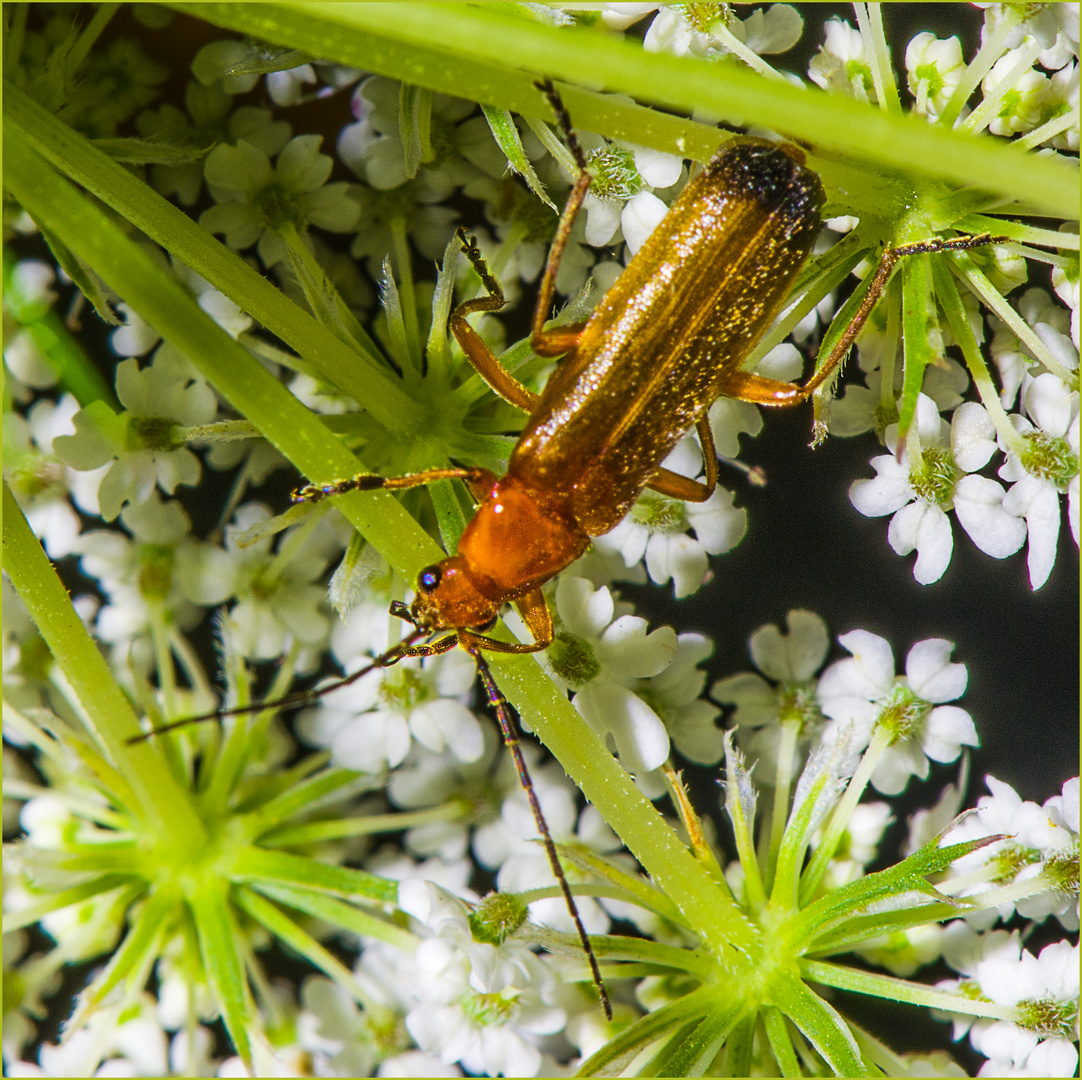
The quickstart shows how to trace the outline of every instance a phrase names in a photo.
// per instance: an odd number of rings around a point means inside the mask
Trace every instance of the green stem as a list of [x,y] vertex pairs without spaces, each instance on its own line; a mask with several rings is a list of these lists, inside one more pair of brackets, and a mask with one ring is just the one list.
[[[699,58],[645,52],[636,41],[596,34],[593,28],[544,26],[503,11],[499,6],[421,3],[312,4],[176,3],[169,5],[214,23],[395,78],[460,96],[465,86],[474,100],[528,116],[552,118],[546,102],[532,84],[536,76],[517,67],[517,58],[529,57],[530,70],[570,81],[560,88],[575,123],[590,131],[705,160],[719,144],[716,129],[681,121],[577,87],[584,74],[610,92],[635,95],[647,87],[652,101],[686,113],[698,108],[732,121],[758,124],[800,138],[813,131],[817,152],[833,151],[844,160],[870,163],[906,175],[916,172],[1030,201],[1047,212],[1070,217],[1077,215],[1077,171],[1065,162],[1019,154],[991,139],[975,139],[915,117],[884,112],[841,95],[828,95],[771,80],[732,65],[703,64]],[[818,157],[815,163],[829,183],[830,162]]]

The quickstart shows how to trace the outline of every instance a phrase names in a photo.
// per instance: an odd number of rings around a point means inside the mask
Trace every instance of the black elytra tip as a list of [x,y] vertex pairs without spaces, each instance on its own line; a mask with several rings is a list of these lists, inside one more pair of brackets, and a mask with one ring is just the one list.
[[817,229],[819,211],[826,200],[819,175],[803,164],[803,153],[798,148],[785,146],[758,139],[737,138],[725,144],[709,164],[708,169],[723,180],[726,188],[738,197],[754,199],[765,207],[795,223],[801,221],[814,222]]

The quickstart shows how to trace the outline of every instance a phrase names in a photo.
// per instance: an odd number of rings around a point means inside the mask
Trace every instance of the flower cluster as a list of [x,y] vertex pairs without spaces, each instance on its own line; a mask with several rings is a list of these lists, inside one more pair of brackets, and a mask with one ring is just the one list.
[[[992,775],[973,813],[961,814],[976,721],[960,703],[978,650],[933,636],[911,646],[900,675],[889,640],[862,628],[832,636],[820,616],[800,609],[750,636],[755,669],[709,682],[710,636],[649,624],[616,583],[652,581],[688,598],[751,528],[744,481],[692,503],[646,489],[625,519],[544,588],[555,636],[546,652],[506,669],[404,625],[409,583],[437,531],[451,551],[468,517],[466,488],[346,496],[290,506],[277,472],[291,461],[313,474],[356,453],[373,473],[396,477],[465,463],[503,473],[524,417],[471,367],[483,344],[532,393],[553,369],[494,316],[494,281],[512,303],[541,272],[576,166],[551,124],[475,101],[465,67],[455,96],[300,49],[231,37],[199,45],[184,72],[152,60],[174,15],[149,5],[76,14],[39,4],[5,11],[13,160],[5,212],[4,822],[5,976],[4,1062],[7,1075],[610,1075],[632,1064],[651,1075],[929,1072],[943,1060],[896,1056],[824,1000],[833,987],[935,1008],[995,1075],[1071,1075],[1077,1064],[1077,777],[1038,807]],[[869,167],[823,230],[791,296],[744,366],[749,386],[799,382],[809,344],[835,340],[857,305],[834,295],[851,272],[866,281],[881,247],[971,232],[1011,238],[987,248],[915,255],[889,286],[857,341],[860,375],[834,403],[817,393],[815,435],[876,433],[888,449],[848,491],[860,514],[891,517],[887,540],[926,585],[943,577],[953,553],[952,515],[980,551],[1002,560],[1025,548],[1031,589],[1045,585],[1057,558],[1063,513],[1079,543],[1078,234],[1011,222],[1002,198],[915,177],[903,195]],[[918,33],[904,51],[905,89],[894,83],[879,13],[828,22],[806,73],[772,66],[807,33],[802,12],[785,3],[737,14],[731,5],[579,4],[524,11],[521,26],[576,33],[574,22],[724,71],[752,70],[787,92],[835,94],[924,119],[1056,159],[1078,150],[1078,6],[986,6],[981,48],[967,61],[957,39]],[[592,181],[555,276],[559,327],[581,325],[698,169],[666,151],[616,95],[610,134],[579,133]],[[755,403],[723,398],[663,462],[672,474],[705,482],[705,424],[720,458],[757,479],[738,459],[764,425]],[[899,858],[886,851],[893,797],[959,760],[960,780],[910,820]],[[86,300],[108,325],[108,377],[78,323]],[[614,1016],[606,1018],[578,933],[590,934]],[[514,701],[559,760],[517,735],[504,692]],[[274,945],[307,962],[299,983],[276,976]],[[271,7],[275,41],[304,40],[294,14]],[[709,805],[676,768],[699,767],[722,797]],[[469,222],[487,270],[462,258],[457,222]],[[940,960],[959,976],[933,986],[910,979]],[[525,643],[531,594],[504,621]],[[57,996],[75,964],[89,973],[73,1001]],[[66,1025],[57,1043],[44,1040],[49,1014]],[[470,299],[470,334],[450,312]]]

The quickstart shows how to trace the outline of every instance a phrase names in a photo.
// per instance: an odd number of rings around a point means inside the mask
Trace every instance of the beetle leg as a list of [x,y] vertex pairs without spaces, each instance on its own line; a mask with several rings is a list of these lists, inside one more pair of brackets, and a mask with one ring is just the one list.
[[553,642],[554,634],[552,616],[541,589],[537,588],[516,599],[514,603],[536,643],[539,650],[546,648]]
[[856,312],[838,340],[814,373],[803,385],[778,381],[739,371],[727,373],[718,385],[719,394],[762,405],[784,407],[801,403],[806,400],[831,377],[848,353],[886,288],[895,267],[900,260],[908,255],[968,249],[1006,241],[1007,238],[982,234],[974,236],[960,236],[944,239],[934,238],[886,249],[881,257],[867,290]]
[[575,161],[578,174],[562,214],[551,245],[534,312],[531,334],[531,347],[539,356],[557,356],[567,352],[573,346],[581,328],[581,323],[546,330],[544,326],[553,302],[556,275],[576,217],[592,179],[587,169],[585,156],[571,126],[567,112],[551,81],[547,79],[534,84],[544,93],[556,115],[557,121]]
[[986,235],[958,236],[944,239],[936,237],[884,250],[868,289],[856,313],[827,357],[803,386],[800,400],[804,400],[828,380],[849,351],[884,291],[899,260],[910,255],[969,249],[1007,241],[1007,237]]
[[705,481],[701,482],[663,468],[660,469],[646,486],[662,495],[689,502],[706,502],[715,490],[717,478],[717,455],[708,416],[705,412],[696,422],[696,429],[700,442],[704,459]]
[[458,229],[457,234],[463,249],[480,278],[488,294],[465,301],[456,307],[449,320],[449,327],[468,359],[480,375],[498,395],[514,406],[528,413],[534,410],[538,396],[518,382],[507,370],[467,321],[465,316],[478,311],[493,311],[503,307],[505,300],[500,285],[488,269],[474,238],[468,236],[463,229]]
[[536,588],[513,601],[534,640],[533,643],[508,643],[468,630],[458,630],[463,647],[472,652],[477,649],[493,652],[520,654],[541,651],[547,648],[553,641],[554,631],[551,613],[540,588]]
[[495,475],[483,468],[459,468],[451,467],[424,471],[399,477],[384,477],[372,474],[360,474],[323,485],[311,484],[295,490],[290,497],[293,502],[319,502],[325,498],[356,490],[391,490],[411,488],[435,481],[449,479],[461,479],[465,481],[474,495],[483,498],[495,481]]

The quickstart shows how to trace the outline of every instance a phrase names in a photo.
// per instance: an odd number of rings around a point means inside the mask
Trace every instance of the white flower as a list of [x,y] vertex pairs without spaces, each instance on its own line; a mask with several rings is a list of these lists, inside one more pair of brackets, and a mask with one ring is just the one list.
[[897,794],[904,790],[910,776],[927,777],[929,759],[943,763],[957,760],[963,745],[978,745],[979,740],[970,714],[959,707],[942,704],[962,696],[969,676],[964,665],[948,662],[954,645],[940,638],[917,642],[906,656],[906,676],[895,676],[893,651],[888,641],[861,629],[839,636],[838,641],[854,655],[849,659],[838,661],[826,670],[819,681],[818,696],[822,712],[834,722],[824,733],[824,741],[832,742],[849,723],[854,726],[854,751],[868,744],[875,726],[887,723],[893,739],[872,774],[871,783],[884,794]]
[[600,736],[612,738],[621,761],[632,773],[648,772],[660,766],[668,757],[669,739],[664,724],[655,711],[630,688],[638,681],[661,673],[674,659],[677,649],[677,634],[667,626],[647,634],[645,620],[628,614],[616,616],[616,605],[607,587],[595,591],[587,580],[564,574],[557,584],[556,605],[561,626],[546,656],[558,681],[575,692],[571,702]]
[[[1043,806],[1021,799],[1009,785],[989,775],[984,779],[991,794],[979,798],[975,813],[964,818],[950,833],[951,842],[967,841],[1002,834],[1006,839],[963,856],[953,866],[953,872],[965,875],[988,864],[1006,871],[1004,883],[1027,880],[1042,872],[1046,861],[1054,864],[1075,850],[1077,831],[1068,822],[1077,815],[1077,779],[1064,784],[1062,795]],[[1067,929],[1077,929],[1077,898],[1050,885],[1044,891],[1019,902],[1017,906],[1028,918],[1038,922],[1053,913]],[[966,889],[965,895],[976,895],[992,886],[986,880]],[[997,908],[999,917],[1008,919],[1016,906],[1008,901]],[[986,913],[966,914],[966,920],[976,925],[987,924]],[[1004,871],[997,871],[995,879],[1004,878]]]
[[799,745],[804,750],[821,728],[822,718],[817,701],[815,675],[825,660],[829,649],[829,636],[826,625],[816,613],[793,609],[787,614],[788,634],[784,633],[774,624],[763,625],[750,636],[749,645],[753,662],[776,686],[752,672],[745,672],[716,681],[709,692],[714,701],[735,705],[733,719],[741,746],[752,759],[761,762],[756,775],[758,782],[770,784],[775,780],[779,739],[778,724],[800,722]]
[[[1014,1007],[1019,1020],[974,1024],[969,1039],[976,1049],[990,1058],[1008,1061],[1015,1067],[1024,1066],[1044,1036],[1049,1041],[1068,1044],[1078,1036],[1079,948],[1063,940],[1044,947],[1038,956],[1021,949],[1018,937],[1013,934],[1007,943],[978,962],[974,974],[982,994],[994,1003]],[[1073,1075],[1078,1056],[1076,1051],[1069,1072],[1053,1075]],[[1040,1057],[1047,1059],[1048,1049]]]
[[670,154],[626,143],[603,144],[588,155],[588,165],[594,178],[583,204],[586,213],[585,241],[592,246],[605,246],[611,242],[619,225],[630,253],[634,255],[670,209],[651,189],[667,189],[677,183],[682,173],[682,160]]
[[988,125],[988,130],[995,135],[1006,136],[1034,129],[1042,120],[1041,105],[1047,90],[1048,78],[1039,72],[1030,68],[1019,75],[1012,70],[1028,52],[1028,42],[1008,52],[999,59],[981,82],[984,98],[999,101],[1000,109]]
[[831,19],[824,26],[826,40],[809,64],[808,74],[812,81],[825,90],[849,94],[860,101],[876,101],[870,66],[866,57],[865,43],[859,30],[852,27],[842,19]]
[[803,27],[803,21],[797,9],[787,4],[775,4],[766,9],[756,9],[743,21],[720,5],[683,5],[605,4],[603,17],[607,25],[624,27],[655,8],[661,8],[645,34],[644,47],[647,51],[710,57],[716,57],[730,52],[729,45],[718,30],[727,30],[756,55],[786,52],[799,40]]
[[212,232],[225,234],[229,247],[240,251],[257,242],[260,258],[267,268],[286,257],[286,244],[279,232],[289,226],[302,233],[309,224],[334,232],[349,232],[359,217],[359,206],[348,194],[348,182],[326,183],[333,167],[333,159],[318,152],[323,138],[315,134],[294,137],[280,152],[273,167],[266,153],[241,139],[233,146],[219,143],[206,158],[204,169],[207,185],[217,204],[202,212],[199,223]]
[[294,641],[311,647],[322,642],[328,630],[328,620],[321,610],[326,601],[326,589],[314,583],[324,572],[332,549],[340,550],[329,532],[333,526],[321,527],[304,548],[282,564],[272,551],[273,535],[267,535],[253,541],[244,536],[248,530],[271,517],[269,509],[260,503],[249,503],[238,508],[232,525],[226,527],[225,546],[232,563],[232,593],[238,600],[224,618],[232,646],[242,655],[258,659],[270,659],[278,656]]
[[[912,463],[907,449],[897,459],[898,424],[887,427],[886,442],[892,453],[871,459],[878,476],[873,480],[855,480],[848,495],[856,509],[867,516],[893,515],[888,531],[888,542],[902,556],[916,549],[919,555],[914,566],[914,578],[923,585],[939,580],[948,566],[953,549],[953,538],[946,510],[956,508],[960,523],[981,550],[999,559],[1016,552],[1024,539],[1024,527],[1002,504],[1005,493],[998,483],[979,476],[957,476],[958,472],[970,472],[985,465],[994,448],[990,436],[995,429],[982,408],[974,403],[963,404],[956,410],[950,427],[942,420],[932,400],[922,393],[918,398],[915,423],[922,451],[920,461]],[[951,450],[946,446],[949,431]]]
[[404,1018],[407,1029],[422,1051],[437,1056],[445,1066],[458,1062],[472,1073],[483,1075],[536,1076],[544,1061],[537,1044],[542,1037],[562,1030],[566,1019],[565,1010],[549,1005],[535,989],[480,995],[469,986],[470,965],[467,956],[446,938],[434,938],[423,941],[408,963],[413,970],[408,989],[416,1002]]
[[[472,989],[483,994],[499,994],[513,989],[522,990],[531,987],[543,992],[549,992],[555,984],[554,974],[531,949],[527,943],[515,937],[515,932],[526,919],[526,909],[514,897],[493,893],[471,909],[459,898],[431,882],[406,881],[399,887],[399,906],[430,929],[435,935],[448,939],[467,956],[469,964],[469,982]],[[495,919],[509,920],[519,925],[500,925]]]
[[97,494],[102,517],[107,521],[114,520],[126,502],[145,503],[156,486],[171,495],[179,484],[196,485],[200,476],[200,461],[183,443],[182,427],[211,423],[217,411],[217,398],[209,386],[195,371],[190,362],[166,342],[159,347],[150,365],[141,370],[136,359],[125,360],[116,367],[116,393],[127,412],[116,417],[103,402],[96,402],[73,416],[76,435],[55,437],[53,445],[58,457],[74,469],[91,470],[111,463],[102,478]]
[[905,55],[909,87],[915,98],[915,111],[934,119],[946,104],[965,70],[960,41],[956,35],[941,41],[933,33],[918,33],[908,44]]
[[[644,558],[651,580],[660,585],[673,580],[675,598],[680,598],[695,592],[704,581],[708,568],[708,554],[721,554],[735,547],[746,531],[747,512],[733,505],[734,493],[719,487],[705,503],[682,502],[649,490],[644,491],[626,517],[609,533],[594,540],[592,546],[600,553],[620,553],[626,567],[631,568]],[[702,457],[696,441],[690,437],[681,441],[664,462],[665,468],[691,477],[701,468]],[[695,534],[694,538],[686,534],[689,527]]]
[[[502,892],[519,892],[556,884],[545,850],[538,842],[539,835],[529,800],[511,769],[500,769],[501,790],[504,794],[498,817],[479,826],[474,832],[473,849],[478,861],[491,870],[498,869],[496,884]],[[620,843],[591,806],[578,815],[575,804],[576,791],[556,762],[539,767],[537,754],[527,745],[523,749],[536,796],[554,842],[583,844],[601,854],[620,848]],[[572,934],[576,930],[562,897],[534,900],[529,906],[532,920]],[[603,933],[609,929],[609,918],[605,910],[589,897],[578,897],[576,903],[583,926],[591,933]],[[570,880],[576,880],[575,868],[564,861],[564,870]]]
[[1031,586],[1035,590],[1045,583],[1055,562],[1060,526],[1060,495],[1066,490],[1070,525],[1075,542],[1079,543],[1079,391],[1068,389],[1056,375],[1046,371],[1032,381],[1025,393],[1025,409],[1032,421],[1014,413],[1009,419],[1026,441],[1026,452],[1021,459],[1011,452],[998,472],[1001,478],[1014,483],[1003,499],[1004,510],[1025,520],[1029,541],[1027,561]]
[[266,75],[267,93],[277,106],[286,107],[297,104],[305,93],[305,86],[317,83],[317,76],[311,64],[302,64],[297,67],[281,71],[271,72]]
[[[309,744],[328,747],[337,766],[376,773],[403,763],[413,740],[437,753],[449,750],[461,762],[477,761],[485,746],[478,720],[460,699],[471,690],[475,673],[472,660],[459,649],[423,660],[407,659],[389,668],[376,668],[355,682],[327,694],[316,709],[304,713],[298,722],[298,731]],[[389,616],[376,603],[360,604],[332,635],[332,650],[348,675],[372,663],[372,654],[386,651]]]

